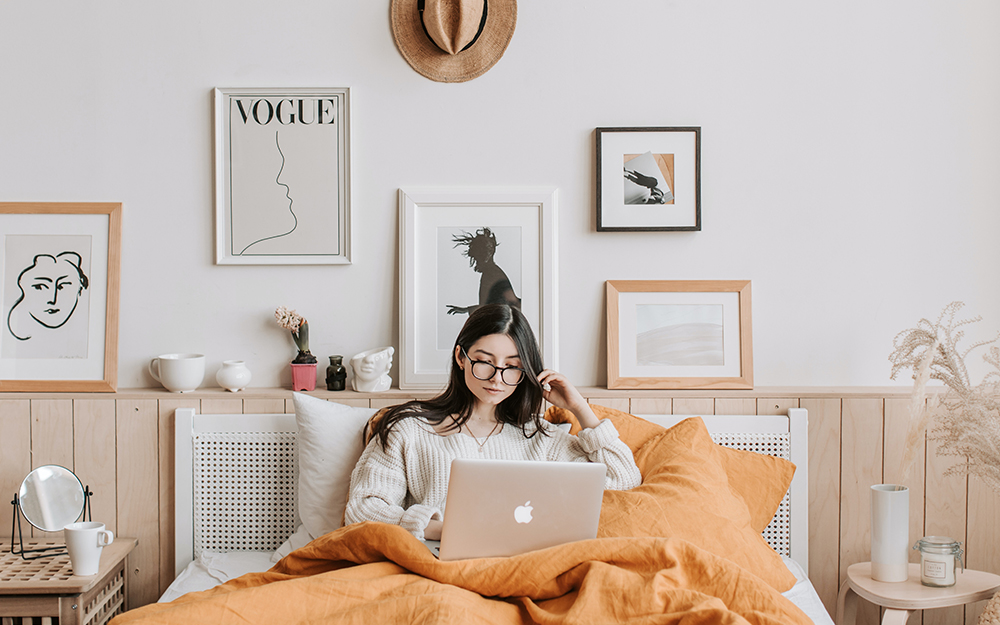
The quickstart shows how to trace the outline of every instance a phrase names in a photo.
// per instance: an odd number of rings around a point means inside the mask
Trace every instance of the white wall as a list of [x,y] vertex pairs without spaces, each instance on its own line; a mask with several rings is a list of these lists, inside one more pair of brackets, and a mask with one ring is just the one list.
[[[390,37],[388,0],[235,1],[3,0],[0,4],[0,201],[119,201],[125,203],[118,386],[152,386],[145,364],[151,356],[168,351],[204,351],[212,380],[222,359],[247,359],[257,386],[287,385],[293,345],[271,316],[277,305],[293,307],[310,319],[313,352],[322,358],[398,342],[396,189],[412,185],[553,185],[559,188],[561,369],[580,385],[605,384],[605,279],[752,279],[756,385],[889,385],[887,356],[895,333],[959,298],[985,320],[976,331],[986,337],[1000,328],[1000,77],[1000,4],[989,0],[848,0],[841,2],[710,0],[521,0],[514,38],[503,59],[486,75],[464,84],[441,84],[425,79],[406,65]],[[327,267],[214,266],[211,88],[351,86],[353,90],[353,265]],[[594,127],[701,125],[703,231],[696,233],[596,233]]]

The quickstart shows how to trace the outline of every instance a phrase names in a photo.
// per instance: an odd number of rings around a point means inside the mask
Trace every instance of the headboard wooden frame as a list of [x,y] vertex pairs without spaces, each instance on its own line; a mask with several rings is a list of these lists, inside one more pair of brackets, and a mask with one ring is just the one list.
[[[296,506],[297,470],[295,448],[296,422],[293,414],[196,414],[195,409],[178,409],[175,413],[175,574],[179,574],[202,551],[275,550],[300,523]],[[667,428],[691,416],[701,416],[716,443],[785,457],[798,467],[784,503],[764,536],[778,552],[795,559],[808,574],[808,415],[805,409],[793,408],[783,415],[637,415]]]

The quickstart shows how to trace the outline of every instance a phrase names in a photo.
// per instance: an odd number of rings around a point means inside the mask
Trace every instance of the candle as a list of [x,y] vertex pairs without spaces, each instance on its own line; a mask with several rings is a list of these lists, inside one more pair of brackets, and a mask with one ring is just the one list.
[[953,586],[956,582],[955,572],[956,558],[961,562],[962,551],[960,543],[949,537],[933,536],[926,536],[919,540],[914,546],[921,554],[921,583],[926,586],[939,587],[946,587]]

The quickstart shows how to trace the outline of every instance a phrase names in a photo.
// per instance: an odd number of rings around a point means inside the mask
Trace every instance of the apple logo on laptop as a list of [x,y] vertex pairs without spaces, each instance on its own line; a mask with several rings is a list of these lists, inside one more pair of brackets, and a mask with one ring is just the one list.
[[514,512],[514,516],[517,523],[526,524],[532,521],[532,514],[531,512],[533,508],[530,504],[530,499],[522,506],[517,507]]

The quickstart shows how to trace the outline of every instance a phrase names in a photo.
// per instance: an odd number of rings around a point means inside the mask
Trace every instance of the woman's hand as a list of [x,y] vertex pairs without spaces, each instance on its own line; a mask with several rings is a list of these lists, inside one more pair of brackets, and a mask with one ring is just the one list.
[[441,539],[441,535],[443,526],[443,522],[435,519],[431,519],[424,531],[424,536],[425,540],[433,540],[437,541]]
[[587,402],[579,392],[568,380],[565,376],[560,373],[547,369],[541,372],[537,378],[543,389],[543,398],[550,403],[557,407],[569,410],[575,415],[583,428],[592,428],[598,425],[599,421]]

